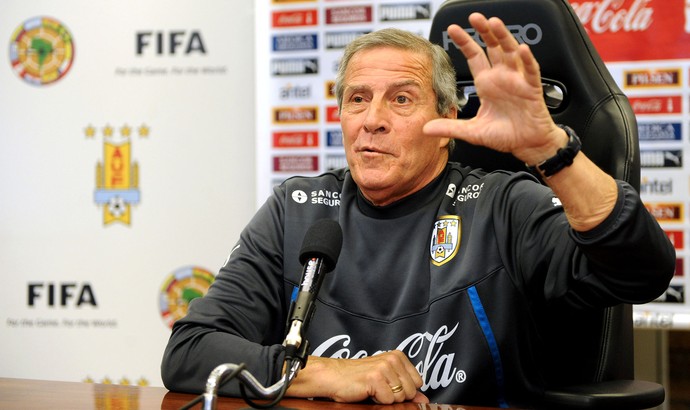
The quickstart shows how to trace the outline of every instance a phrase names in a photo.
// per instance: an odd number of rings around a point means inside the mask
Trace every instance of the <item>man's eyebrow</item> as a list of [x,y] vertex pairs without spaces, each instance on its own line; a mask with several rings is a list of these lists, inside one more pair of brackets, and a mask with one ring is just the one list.
[[409,79],[410,80],[405,80],[397,83],[393,83],[391,87],[392,88],[402,88],[410,86],[421,88],[421,86],[419,82],[415,80]]
[[366,85],[360,85],[354,84],[356,85],[348,85],[344,88],[346,92],[355,93],[360,92],[367,91],[371,89],[372,88]]
[[[388,88],[394,90],[411,86],[413,87],[420,88],[422,87],[418,81],[411,79],[407,79],[409,80],[405,80],[391,84]],[[349,85],[344,88],[346,92],[354,93],[372,90],[370,86],[364,84],[360,85],[354,84],[356,85]]]

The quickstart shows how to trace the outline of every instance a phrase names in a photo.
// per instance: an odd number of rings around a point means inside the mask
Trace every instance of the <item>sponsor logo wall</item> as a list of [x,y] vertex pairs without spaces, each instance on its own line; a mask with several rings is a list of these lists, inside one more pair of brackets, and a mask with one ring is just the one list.
[[[432,17],[443,1],[387,0],[372,1],[310,0],[274,0],[257,5],[257,164],[257,207],[266,199],[274,185],[293,175],[313,175],[346,165],[336,103],[332,88],[339,59],[346,44],[356,37],[384,27],[395,26],[428,36]],[[690,149],[690,84],[690,0],[569,0],[620,87],[628,96],[639,121],[642,171],[641,193],[648,208],[658,219],[676,246],[678,258],[676,275],[668,291],[655,302],[635,307],[635,324],[639,327],[690,328],[690,306],[686,294],[689,283],[684,261],[688,256],[684,238],[690,227],[686,210],[690,203],[690,173],[684,160],[684,152]]]
[[652,303],[634,307],[634,324],[639,327],[690,329],[690,304],[687,293],[690,283],[684,262],[689,254],[684,240],[690,226],[686,211],[690,201],[690,172],[683,155],[690,148],[690,107],[689,103],[690,91],[690,1],[681,0],[621,1],[620,2],[571,1],[616,81],[629,99],[638,120],[641,155],[641,193],[647,208],[658,220],[675,246],[677,255],[676,271],[670,287],[663,295]]
[[202,3],[157,0],[108,2],[74,0],[63,2],[9,0],[0,3],[0,122],[0,268],[3,280],[3,296],[0,301],[0,377],[11,377],[161,386],[159,365],[172,323],[186,313],[188,302],[204,294],[255,208],[254,152],[254,78],[253,3],[212,0]]

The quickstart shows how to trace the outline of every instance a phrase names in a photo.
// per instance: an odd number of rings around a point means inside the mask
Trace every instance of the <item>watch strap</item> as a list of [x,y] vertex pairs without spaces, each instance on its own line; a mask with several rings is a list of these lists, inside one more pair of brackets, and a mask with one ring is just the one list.
[[576,155],[581,149],[581,142],[575,131],[567,125],[557,124],[557,126],[563,129],[566,133],[568,137],[568,142],[566,146],[559,149],[554,156],[536,165],[527,165],[531,172],[535,173],[544,177],[548,178],[554,175],[563,169],[571,165]]

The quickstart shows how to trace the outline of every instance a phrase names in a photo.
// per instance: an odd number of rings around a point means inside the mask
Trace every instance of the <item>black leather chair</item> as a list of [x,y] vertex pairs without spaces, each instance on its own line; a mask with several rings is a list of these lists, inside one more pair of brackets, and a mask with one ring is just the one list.
[[[640,180],[639,148],[637,123],[627,98],[615,83],[567,0],[449,0],[440,7],[433,19],[429,40],[446,48],[456,68],[459,94],[464,104],[459,118],[470,118],[476,114],[479,103],[472,86],[472,77],[464,57],[447,36],[446,29],[452,22],[474,33],[468,22],[468,16],[477,10],[488,17],[499,16],[519,41],[529,44],[540,65],[547,103],[555,122],[571,126],[582,139],[583,152],[606,172],[618,179],[627,181],[639,190]],[[619,305],[605,309],[573,313],[556,309],[544,320],[550,331],[544,333],[546,373],[549,384],[542,403],[535,403],[536,407],[558,409],[576,408],[601,409],[644,409],[660,405],[665,399],[664,387],[656,383],[634,380],[632,310],[630,305]],[[485,169],[526,170],[525,165],[510,155],[458,141],[450,160]]]

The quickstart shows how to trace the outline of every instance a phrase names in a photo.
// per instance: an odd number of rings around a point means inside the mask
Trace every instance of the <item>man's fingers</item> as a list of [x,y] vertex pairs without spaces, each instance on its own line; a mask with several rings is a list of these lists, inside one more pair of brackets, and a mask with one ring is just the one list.
[[413,400],[418,397],[418,393],[417,389],[422,386],[422,381],[421,377],[416,369],[402,352],[396,350],[381,355],[379,359],[384,359],[380,363],[380,374],[384,376],[375,382],[376,385],[374,399],[378,402],[384,404]]
[[463,30],[460,26],[454,24],[449,26],[447,30],[449,35],[453,41],[458,47],[467,61],[472,75],[475,76],[482,70],[490,68],[490,65],[485,53],[481,46],[475,42],[469,34]]

